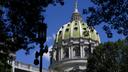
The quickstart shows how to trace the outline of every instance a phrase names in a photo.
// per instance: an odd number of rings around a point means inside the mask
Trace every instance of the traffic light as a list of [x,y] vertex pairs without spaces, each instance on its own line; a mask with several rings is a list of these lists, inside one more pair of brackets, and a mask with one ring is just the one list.
[[37,65],[39,64],[39,60],[37,58],[34,60],[34,64]]
[[39,54],[36,50],[35,57],[36,58],[40,57],[39,56]]

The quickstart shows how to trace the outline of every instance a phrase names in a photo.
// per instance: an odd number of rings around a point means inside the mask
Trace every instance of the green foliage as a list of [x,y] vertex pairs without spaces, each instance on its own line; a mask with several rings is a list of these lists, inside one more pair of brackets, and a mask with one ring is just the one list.
[[0,46],[3,48],[2,46],[9,49],[14,52],[22,48],[23,49],[25,49],[27,51],[34,47],[28,47],[28,44],[36,43],[41,45],[42,44],[46,41],[46,32],[47,26],[44,22],[45,17],[43,16],[43,12],[45,12],[46,8],[49,4],[54,4],[58,2],[59,3],[63,5],[63,0],[4,0],[0,1]]
[[94,7],[90,7],[86,10],[85,8],[83,12],[84,13],[89,13],[88,18],[87,16],[87,21],[88,25],[93,26],[98,25],[104,23],[102,22],[106,23],[103,27],[104,30],[110,39],[112,36],[111,28],[112,29],[113,29],[117,31],[117,33],[122,34],[126,36],[128,36],[128,8],[127,10],[128,6],[128,0],[90,0],[91,2],[95,4],[95,6]]
[[[1,65],[0,63],[0,72],[12,72],[11,67],[8,63],[6,67],[4,66],[6,65]],[[5,70],[5,68],[6,68],[6,69]]]
[[[14,53],[19,50],[22,49],[26,50],[27,55],[28,54],[30,49],[33,49],[35,44],[39,44],[41,48],[45,42],[46,41],[47,27],[46,23],[44,23],[44,20],[45,18],[43,14],[48,6],[48,5],[53,4],[60,3],[62,5],[64,4],[63,0],[0,0],[0,62],[4,63],[4,64],[8,62],[6,61],[11,59],[13,58],[9,56],[10,53]],[[0,71],[0,72],[4,72],[5,71]],[[32,45],[29,45],[30,44]]]
[[128,46],[127,41],[123,40],[125,41],[118,40],[120,41],[114,42],[116,43],[110,42],[108,42],[104,44],[100,44],[97,48],[96,46],[96,50],[95,48],[93,53],[92,53],[88,59],[87,70],[87,72],[128,72],[127,67],[128,69],[128,61],[127,63],[128,59]]
[[[12,66],[6,62],[8,60],[4,59],[0,59],[0,72],[12,72],[11,68],[12,70]],[[1,54],[0,55],[2,56],[6,56],[2,54]],[[1,58],[1,57],[0,56],[0,58]],[[2,57],[2,58],[3,58],[4,57]],[[5,57],[5,58],[6,58],[7,57]]]

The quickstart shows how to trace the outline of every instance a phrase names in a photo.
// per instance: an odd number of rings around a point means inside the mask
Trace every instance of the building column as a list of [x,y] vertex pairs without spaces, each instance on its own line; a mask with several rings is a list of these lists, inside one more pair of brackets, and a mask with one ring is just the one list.
[[71,47],[67,48],[69,49],[69,59],[71,59]]
[[83,55],[83,59],[85,56],[85,52],[84,48],[86,47],[82,46],[83,51],[82,49]]
[[91,44],[91,53],[93,53],[94,45],[95,44]]
[[95,48],[91,47],[91,53],[93,53],[93,49]]
[[83,56],[83,49],[81,45],[80,47],[80,53],[81,59]]
[[70,47],[71,51],[70,49],[71,58],[70,56],[71,60],[73,57],[73,47]]
[[63,48],[61,48],[60,52],[61,50],[61,56],[60,54],[61,57],[61,61],[63,57]]

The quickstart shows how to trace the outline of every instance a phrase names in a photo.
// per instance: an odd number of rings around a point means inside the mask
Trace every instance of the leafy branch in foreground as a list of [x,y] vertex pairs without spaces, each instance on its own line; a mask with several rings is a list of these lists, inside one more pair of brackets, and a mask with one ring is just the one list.
[[[10,61],[12,57],[8,54],[13,53],[14,53],[19,50],[22,49],[26,50],[27,55],[28,54],[30,49],[31,49],[35,48],[35,44],[41,45],[40,46],[40,47],[44,45],[42,45],[46,40],[47,24],[43,22],[45,18],[43,14],[48,6],[48,5],[53,4],[60,3],[62,5],[64,4],[63,0],[0,0],[0,53],[1,57],[0,58],[0,62],[5,61],[3,62],[6,66],[6,64],[9,59]],[[2,55],[3,53],[3,57]]]
[[93,26],[98,25],[104,23],[106,24],[103,26],[103,30],[104,30],[110,39],[112,36],[112,34],[111,29],[112,29],[116,30],[118,34],[122,34],[123,35],[128,36],[128,0],[89,0],[96,6],[90,7],[88,8],[86,12],[86,9],[84,9],[83,13],[86,13],[90,15],[87,17],[87,21],[88,25]]

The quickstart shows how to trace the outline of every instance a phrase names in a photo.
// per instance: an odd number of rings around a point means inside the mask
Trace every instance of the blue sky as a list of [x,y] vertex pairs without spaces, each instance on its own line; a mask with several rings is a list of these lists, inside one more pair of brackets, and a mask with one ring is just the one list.
[[[76,0],[65,0],[65,4],[66,5],[62,6],[58,4],[56,5],[58,6],[49,5],[45,13],[44,12],[45,18],[45,22],[46,22],[48,26],[47,36],[47,40],[46,44],[47,43],[49,47],[49,51],[52,47],[52,46],[54,43],[55,34],[56,34],[60,27],[70,21],[72,13],[73,13],[74,9],[74,1]],[[25,51],[23,50],[19,50],[16,54],[16,59],[17,61],[21,61],[21,62],[29,64],[33,64],[34,59],[35,55],[34,53],[39,50],[39,49],[38,45],[36,48],[30,51],[30,55],[25,55]],[[104,43],[102,42],[113,41],[117,41],[118,39],[122,39],[125,37],[122,35],[118,35],[113,29],[114,36],[113,34],[113,38],[109,39],[108,39],[106,35],[102,29],[102,26],[104,25],[99,25],[101,26],[95,26],[96,29],[100,36],[101,42]],[[86,22],[85,19],[86,19],[86,15],[82,15],[82,9],[85,8],[89,7],[90,6],[94,6],[93,3],[89,2],[89,0],[78,0],[78,9],[80,13],[81,14],[84,21]],[[44,68],[48,68],[49,64],[49,52],[48,54],[44,54],[43,61],[43,66]]]

